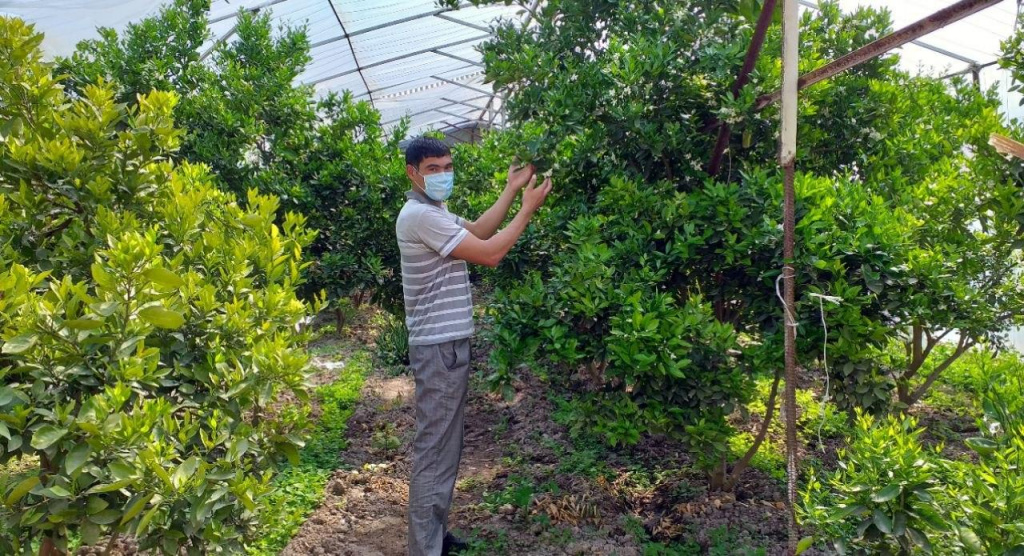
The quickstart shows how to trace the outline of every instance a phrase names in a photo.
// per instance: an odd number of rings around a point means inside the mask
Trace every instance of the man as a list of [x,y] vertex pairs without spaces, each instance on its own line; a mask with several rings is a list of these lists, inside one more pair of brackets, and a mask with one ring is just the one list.
[[[472,302],[467,263],[496,266],[521,236],[533,214],[541,207],[552,187],[549,177],[539,188],[533,165],[509,169],[508,183],[496,203],[475,221],[469,222],[448,212],[444,203],[454,190],[454,167],[450,150],[441,140],[418,137],[406,147],[406,172],[413,186],[395,224],[400,251],[411,364],[416,384],[416,435],[413,445],[413,465],[409,497],[409,550],[411,556],[433,556],[457,552],[467,545],[447,532],[447,520],[463,445],[463,419],[470,363],[470,338],[474,331]],[[506,229],[497,232],[520,190],[524,191],[520,210]]]

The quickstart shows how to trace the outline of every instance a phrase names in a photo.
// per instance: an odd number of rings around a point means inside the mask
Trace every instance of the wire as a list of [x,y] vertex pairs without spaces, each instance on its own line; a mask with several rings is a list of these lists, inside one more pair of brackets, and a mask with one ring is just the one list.
[[824,452],[825,448],[822,438],[822,430],[825,420],[825,414],[828,402],[830,398],[830,376],[828,368],[828,357],[827,353],[828,339],[828,330],[824,307],[825,300],[838,305],[844,301],[841,297],[823,295],[811,292],[810,297],[818,297],[821,320],[824,332],[823,353],[823,366],[825,377],[825,391],[820,403],[819,414],[820,421],[817,431],[817,435],[820,449]]

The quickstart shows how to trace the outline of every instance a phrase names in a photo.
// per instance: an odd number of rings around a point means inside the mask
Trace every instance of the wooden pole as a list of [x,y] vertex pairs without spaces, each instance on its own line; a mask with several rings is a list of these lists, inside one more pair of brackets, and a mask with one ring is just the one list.
[[[760,53],[777,4],[777,0],[765,0],[762,8],[742,67],[733,86],[732,91],[734,97],[738,95],[749,79],[749,75],[753,70]],[[728,144],[731,130],[727,123],[721,126],[709,165],[709,175],[716,176],[720,170],[723,156]]]
[[1004,136],[993,132],[990,136],[989,144],[997,150],[1000,154],[1012,156],[1024,160],[1024,144]]
[[[1002,0],[961,0],[961,1],[869,44],[799,78],[799,90],[803,89],[821,81],[829,78],[919,38],[999,3]],[[770,94],[760,97],[754,107],[759,110],[780,100],[783,95],[782,88]]]
[[797,477],[798,473],[795,393],[797,369],[796,343],[795,284],[794,250],[795,245],[795,162],[797,143],[797,123],[799,87],[799,20],[797,0],[783,0],[783,67],[782,71],[780,161],[783,171],[784,202],[783,215],[783,273],[784,291],[783,295],[785,368],[785,386],[783,402],[786,434],[788,489],[788,554],[795,554],[798,542],[795,512],[797,497]]

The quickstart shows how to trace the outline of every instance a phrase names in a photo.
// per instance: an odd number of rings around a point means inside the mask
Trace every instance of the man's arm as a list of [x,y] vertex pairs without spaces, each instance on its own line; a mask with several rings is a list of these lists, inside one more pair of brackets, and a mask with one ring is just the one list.
[[513,167],[509,167],[508,183],[496,202],[474,222],[467,222],[463,225],[471,234],[482,240],[486,240],[492,238],[507,217],[510,209],[518,193],[529,181],[535,175],[535,169],[533,165],[527,165],[517,169]]
[[543,204],[552,187],[550,178],[546,179],[540,187],[535,187],[536,176],[533,176],[525,190],[523,196],[522,208],[504,230],[486,239],[477,238],[471,231],[451,252],[451,256],[471,263],[494,267],[503,259],[525,230],[527,225],[534,214]]

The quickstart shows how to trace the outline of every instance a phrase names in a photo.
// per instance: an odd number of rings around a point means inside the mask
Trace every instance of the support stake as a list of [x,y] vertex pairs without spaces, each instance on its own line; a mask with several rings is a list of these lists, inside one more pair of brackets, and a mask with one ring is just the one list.
[[795,393],[797,373],[796,341],[795,282],[796,274],[794,266],[795,230],[795,161],[797,141],[797,128],[799,64],[799,21],[797,0],[783,0],[783,62],[781,98],[782,102],[781,117],[780,160],[784,175],[783,254],[784,309],[785,386],[783,402],[786,434],[787,464],[788,530],[788,554],[795,554],[799,536],[795,516],[795,508],[797,500],[798,452],[796,428],[796,412]]

